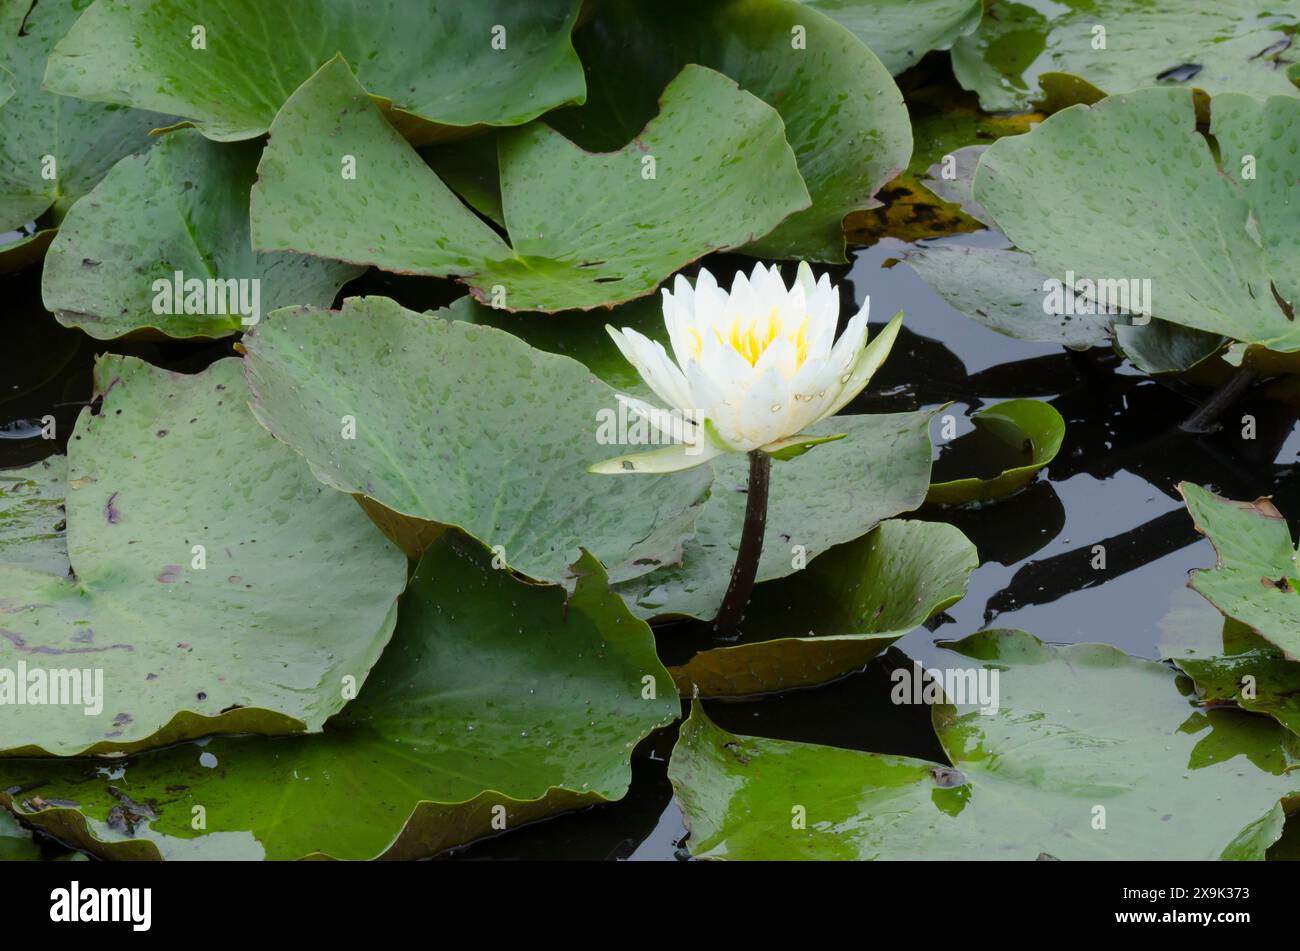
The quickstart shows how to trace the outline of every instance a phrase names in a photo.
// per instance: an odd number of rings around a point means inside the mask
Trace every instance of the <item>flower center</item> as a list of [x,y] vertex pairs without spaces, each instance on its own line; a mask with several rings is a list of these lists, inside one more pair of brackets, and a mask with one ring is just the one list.
[[[789,327],[781,318],[777,308],[773,307],[768,316],[742,323],[741,318],[736,316],[725,333],[719,328],[713,328],[719,342],[730,346],[753,367],[768,348],[777,338],[785,338],[795,349],[795,369],[801,367],[806,358],[808,349],[807,332],[809,317],[805,314],[797,327]],[[697,333],[693,331],[697,357],[702,349],[702,341]]]

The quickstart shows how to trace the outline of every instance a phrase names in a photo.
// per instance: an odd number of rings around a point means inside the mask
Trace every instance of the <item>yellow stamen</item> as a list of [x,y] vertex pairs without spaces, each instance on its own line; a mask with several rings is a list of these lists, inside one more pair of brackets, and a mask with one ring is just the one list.
[[[792,333],[783,333],[783,325],[778,313],[778,309],[774,307],[766,318],[766,325],[762,326],[762,319],[752,321],[742,326],[739,315],[735,316],[726,332],[714,327],[714,332],[720,344],[730,346],[752,366],[756,364],[766,350],[779,336],[787,339],[796,351],[796,369],[802,366],[807,357],[808,349],[807,331],[810,319],[806,314]],[[702,348],[702,341],[698,333],[692,328],[695,354],[698,358]]]

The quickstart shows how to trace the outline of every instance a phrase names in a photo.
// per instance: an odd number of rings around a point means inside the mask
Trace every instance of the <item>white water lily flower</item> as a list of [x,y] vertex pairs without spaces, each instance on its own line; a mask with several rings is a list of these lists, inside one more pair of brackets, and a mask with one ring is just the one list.
[[[802,430],[838,411],[862,390],[889,353],[901,323],[901,313],[868,345],[869,298],[835,342],[840,296],[825,273],[817,282],[807,262],[801,262],[793,285],[787,288],[776,266],[756,265],[749,277],[738,271],[728,294],[703,267],[694,288],[679,274],[672,290],[662,289],[664,317],[675,361],[662,345],[629,328],[606,328],[623,354],[669,410],[620,393],[618,399],[661,432],[685,440],[656,450],[607,460],[590,467],[596,473],[667,472],[695,466],[723,453],[761,450],[780,458],[791,458],[818,444],[843,436],[813,437]],[[677,433],[666,433],[664,421],[673,417]]]

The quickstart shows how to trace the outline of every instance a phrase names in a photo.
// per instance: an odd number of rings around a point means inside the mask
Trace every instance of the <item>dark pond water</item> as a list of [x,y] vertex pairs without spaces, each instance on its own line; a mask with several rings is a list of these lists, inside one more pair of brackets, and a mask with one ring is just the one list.
[[[990,626],[1021,628],[1051,642],[1107,641],[1137,655],[1155,658],[1166,632],[1219,628],[1219,615],[1185,585],[1189,568],[1213,565],[1213,549],[1195,533],[1175,489],[1179,480],[1193,480],[1234,498],[1274,494],[1282,512],[1300,512],[1300,483],[1294,477],[1300,438],[1291,434],[1293,417],[1276,405],[1245,405],[1258,419],[1258,437],[1243,443],[1237,423],[1212,436],[1184,437],[1176,425],[1192,409],[1190,401],[1133,370],[1106,348],[1079,354],[1005,338],[964,318],[925,286],[907,265],[889,266],[907,246],[890,238],[855,253],[853,265],[836,269],[846,309],[870,294],[874,328],[902,308],[906,327],[885,368],[849,412],[884,412],[952,404],[960,441],[937,446],[936,471],[960,476],[990,471],[1003,461],[973,438],[965,413],[1010,397],[1050,400],[1068,422],[1065,442],[1057,458],[1035,484],[1013,497],[977,510],[914,515],[952,521],[972,539],[982,558],[964,599],[905,638],[860,672],[828,685],[750,701],[709,702],[709,716],[733,732],[942,759],[929,727],[927,708],[889,703],[890,669],[938,657],[934,644]],[[58,451],[90,394],[90,369],[98,346],[79,332],[61,329],[40,307],[39,270],[0,280],[6,318],[0,355],[0,468],[25,465]],[[673,859],[686,832],[665,774],[675,731],[665,730],[643,742],[635,761],[633,788],[623,801],[531,826],[453,853],[463,859]],[[398,278],[372,272],[346,288],[344,294],[387,294],[418,310],[446,303],[459,294],[449,282]],[[198,344],[167,342],[111,346],[167,367],[192,372],[233,351],[228,343]],[[665,656],[699,633],[677,627],[658,631]],[[33,421],[53,412],[63,439],[45,442]],[[1092,569],[1094,544],[1106,548],[1107,569]],[[717,274],[735,269],[734,258],[707,262]]]

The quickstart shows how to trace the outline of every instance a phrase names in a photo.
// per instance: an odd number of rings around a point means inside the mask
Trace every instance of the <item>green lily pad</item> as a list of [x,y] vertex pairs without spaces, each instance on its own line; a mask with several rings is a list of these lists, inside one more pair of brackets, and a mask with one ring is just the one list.
[[[618,411],[615,391],[574,360],[540,351],[498,329],[413,313],[384,298],[352,298],[338,312],[288,309],[276,313],[244,339],[255,414],[275,435],[306,457],[317,477],[334,488],[373,500],[396,520],[388,526],[413,554],[427,538],[428,525],[455,525],[494,548],[503,563],[539,581],[564,582],[581,546],[600,559],[614,579],[625,580],[678,560],[708,488],[708,468],[660,477],[609,479],[590,474],[586,468],[610,453],[598,440],[600,414]],[[346,416],[355,423],[355,439],[342,439]]]
[[66,457],[56,456],[22,469],[0,470],[0,565],[14,565],[37,569],[54,574],[66,570],[68,563],[65,506],[67,467]]
[[166,134],[148,153],[120,161],[86,199],[72,208],[48,253],[42,279],[43,303],[66,325],[75,326],[102,340],[152,329],[172,337],[222,337],[236,333],[273,309],[292,304],[329,306],[342,284],[361,274],[362,268],[301,255],[253,252],[249,239],[248,202],[261,149],[256,143],[217,145],[190,129]]
[[1142,87],[1168,83],[1201,89],[1209,93],[1236,92],[1261,97],[1283,94],[1298,95],[1282,44],[1300,25],[1300,5],[1291,0],[1262,6],[1257,0],[1182,0],[1178,4],[1153,0],[997,0],[972,35],[959,38],[952,48],[953,70],[961,85],[979,93],[982,107],[989,112],[1020,110],[1046,98],[1050,82],[1059,78],[1087,84],[1100,95],[1126,93]]
[[[1297,183],[1293,152],[1300,140],[1300,98],[1275,98],[1265,103],[1245,96],[1220,95],[1211,103],[1212,127],[1222,160],[1217,164],[1209,142],[1198,132],[1191,92],[1177,89],[1147,89],[1063,110],[1024,135],[999,139],[984,155],[975,174],[974,196],[1018,248],[1032,254],[1037,268],[1059,280],[1119,281],[1122,289],[1141,292],[1146,280],[1145,306],[1151,315],[1187,327],[1284,352],[1300,349],[1300,327],[1286,314],[1299,295],[1296,274],[1300,272],[1300,217],[1293,214]],[[1256,179],[1241,179],[1245,167],[1233,156],[1253,155]]]
[[1046,275],[1035,266],[1030,255],[1022,251],[961,244],[913,246],[902,258],[925,282],[958,311],[989,328],[1005,335],[1033,342],[1054,343],[1081,350],[1107,341],[1111,338],[1111,317],[1104,315],[1051,314],[1044,310]]
[[996,446],[998,464],[1004,466],[998,473],[932,483],[926,497],[927,504],[952,505],[991,501],[1014,493],[1033,481],[1037,473],[1054,459],[1064,438],[1065,424],[1058,411],[1049,404],[1034,399],[1018,399],[992,405],[970,415],[976,432],[958,438],[948,447],[959,461],[962,457],[959,444],[968,439],[976,450]]
[[[343,61],[334,59],[294,93],[275,120],[251,201],[253,245],[259,249],[292,250],[412,274],[461,277],[479,299],[513,310],[587,309],[650,294],[664,278],[705,253],[742,244],[766,233],[809,200],[777,112],[721,75],[701,66],[687,66],[665,90],[660,114],[625,149],[605,154],[587,153],[542,122],[498,135],[501,192],[510,245],[461,202],[371,104]],[[356,159],[356,179],[343,177],[348,155]]]
[[929,50],[948,50],[958,38],[973,33],[980,23],[983,11],[983,0],[802,0],[805,4],[821,11],[846,27],[862,40],[881,60],[894,76],[920,61]]
[[[297,858],[323,855],[340,859],[419,858],[546,815],[623,797],[630,783],[630,752],[640,739],[679,716],[679,702],[670,677],[656,656],[651,632],[609,591],[599,566],[588,555],[575,567],[580,580],[569,599],[559,587],[531,585],[491,566],[492,554],[457,533],[446,533],[425,553],[403,601],[397,631],[360,695],[317,736],[280,738],[218,738],[202,745],[188,744],[115,762],[112,775],[77,761],[0,763],[0,800],[37,827],[104,858]],[[206,811],[206,828],[194,830],[191,820],[198,805]]]
[[[407,564],[348,498],[323,490],[293,453],[266,434],[248,412],[240,360],[222,360],[195,377],[169,373],[132,358],[106,356],[96,365],[96,392],[103,397],[99,416],[83,409],[68,448],[66,509],[68,563],[55,572],[7,562],[0,566],[0,668],[36,675],[20,687],[33,698],[31,684],[63,671],[91,671],[90,692],[77,703],[11,706],[0,720],[0,754],[55,755],[132,750],[212,733],[314,731],[345,703],[344,679],[361,683],[391,634]],[[41,541],[34,550],[43,558],[49,547]]]
[[547,120],[586,149],[615,149],[637,141],[641,125],[656,113],[656,100],[679,69],[696,62],[725,74],[778,111],[813,203],[764,234],[756,230],[743,252],[759,257],[844,262],[843,218],[851,212],[880,205],[873,195],[905,166],[912,147],[911,129],[901,94],[883,63],[860,41],[830,17],[794,0],[726,0],[704,4],[681,0],[648,4],[632,0],[605,0],[575,39],[587,71],[590,96],[582,109],[558,111]]
[[[429,5],[397,0],[300,0],[288,5],[254,0],[161,0],[144,4],[130,0],[96,0],[53,51],[45,77],[50,89],[65,95],[168,112],[190,119],[209,139],[229,141],[260,137],[293,91],[338,52],[357,65],[359,79],[414,141],[427,141],[462,134],[478,125],[518,126],[559,105],[584,99],[582,68],[569,38],[581,4],[578,0],[477,0],[472,4]],[[195,28],[203,29],[201,49]]]
[[[56,222],[78,198],[88,192],[117,160],[147,146],[150,129],[172,122],[169,116],[78,100],[52,94],[42,88],[42,76],[49,51],[82,11],[78,0],[8,0],[0,6],[0,62],[8,67],[0,78],[0,124],[6,132],[0,140],[0,232],[16,229],[49,213]],[[34,236],[0,249],[0,267],[11,271],[38,258],[49,238]]]
[[1292,661],[1300,659],[1300,569],[1296,568],[1297,547],[1292,543],[1287,523],[1267,497],[1251,502],[1226,500],[1191,482],[1182,482],[1179,487],[1198,531],[1210,538],[1218,555],[1215,568],[1194,570],[1188,583],[1227,617],[1242,622],[1282,651]]
[[30,833],[19,825],[16,819],[0,808],[0,861],[14,861],[39,860],[41,856],[40,847],[34,842]]
[[1194,368],[1220,351],[1224,342],[1222,336],[1154,318],[1148,324],[1132,324],[1116,323],[1113,328],[1116,349],[1136,367],[1146,373],[1153,375],[1185,372]]
[[1176,685],[1178,675],[1162,664],[1132,658],[1107,645],[1049,646],[1020,631],[984,631],[953,644],[945,665],[953,670],[998,671],[998,711],[984,715],[972,704],[934,706],[934,728],[951,764],[814,745],[731,735],[711,723],[697,703],[672,754],[669,773],[690,829],[689,849],[697,857],[741,859],[1033,859],[1044,852],[1058,859],[1260,859],[1283,830],[1282,800],[1300,787],[1294,774],[1300,740],[1268,718],[1191,707]]
[[1253,631],[1249,626],[1231,618],[1225,618],[1219,643],[1199,644],[1193,643],[1161,644],[1162,655],[1170,659],[1192,679],[1203,702],[1209,705],[1234,705],[1246,710],[1271,716],[1294,733],[1300,734],[1300,665],[1286,658],[1283,652]]
[[[812,435],[848,435],[821,446],[808,456],[772,465],[764,544],[757,573],[759,583],[793,575],[827,549],[863,536],[883,520],[917,508],[923,502],[930,470],[929,412],[833,416],[807,429]],[[617,586],[637,615],[648,618],[678,617],[713,618],[721,604],[738,551],[746,501],[748,459],[742,454],[731,454],[714,459],[706,466],[714,472],[712,490],[699,515],[694,536],[685,543],[682,563],[664,567]]]
[[821,684],[858,669],[899,638],[963,597],[970,574],[980,563],[975,548],[960,530],[948,524],[886,519],[864,537],[826,551],[797,573],[756,587],[736,644],[701,651],[684,664],[670,669],[681,692],[687,696],[740,696]]
[[485,306],[468,295],[435,312],[440,317],[494,327],[520,338],[536,349],[569,357],[583,364],[599,378],[620,392],[653,401],[658,399],[634,367],[620,351],[604,327],[608,325],[620,328],[629,327],[669,348],[670,343],[664,322],[662,300],[654,295],[619,305],[607,312],[592,313],[577,311],[559,313],[552,319],[539,320],[531,313],[514,313]]

